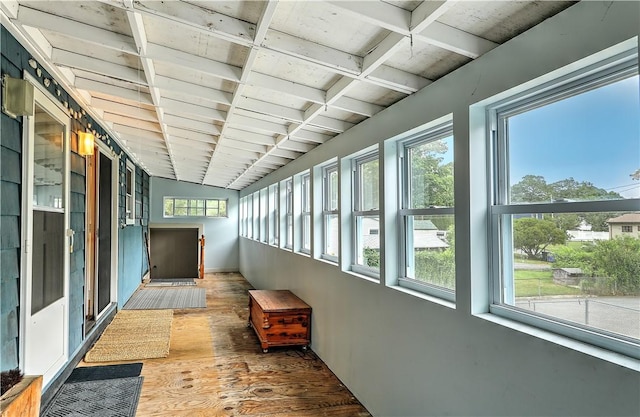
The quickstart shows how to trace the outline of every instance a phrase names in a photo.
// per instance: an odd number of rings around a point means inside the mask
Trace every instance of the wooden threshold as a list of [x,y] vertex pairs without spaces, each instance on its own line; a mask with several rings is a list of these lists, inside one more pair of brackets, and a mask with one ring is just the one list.
[[[171,334],[170,355],[166,358],[143,360],[142,374],[144,381],[136,416],[298,416],[371,416],[352,394],[311,350],[305,352],[298,347],[272,349],[265,355],[253,330],[247,327],[248,311],[248,290],[253,287],[238,273],[207,273],[204,279],[196,279],[197,286],[206,289],[207,308],[174,310]],[[93,366],[127,362],[91,363],[80,362],[79,366]]]

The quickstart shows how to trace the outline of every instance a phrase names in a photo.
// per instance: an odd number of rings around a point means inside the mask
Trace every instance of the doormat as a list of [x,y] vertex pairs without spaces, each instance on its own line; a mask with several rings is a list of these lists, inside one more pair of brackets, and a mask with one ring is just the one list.
[[70,383],[65,382],[42,414],[43,417],[71,417],[82,416],[105,417],[134,417],[139,399],[143,377],[132,377],[130,378],[117,378],[113,379]]
[[182,286],[195,286],[196,282],[191,278],[174,278],[166,279],[152,279],[149,283],[145,284],[145,287],[161,287]]
[[164,309],[206,308],[206,296],[204,288],[158,288],[156,289],[142,289],[135,292],[124,307],[125,310]]
[[140,376],[143,365],[142,363],[132,363],[128,364],[124,364],[100,366],[91,366],[75,368],[69,377],[67,378],[66,383],[82,382],[120,378],[135,377]]
[[120,361],[167,357],[169,353],[169,345],[173,312],[169,310],[148,310],[144,311],[122,310],[116,314],[113,320],[107,327],[96,343],[85,356],[85,362],[97,362]]

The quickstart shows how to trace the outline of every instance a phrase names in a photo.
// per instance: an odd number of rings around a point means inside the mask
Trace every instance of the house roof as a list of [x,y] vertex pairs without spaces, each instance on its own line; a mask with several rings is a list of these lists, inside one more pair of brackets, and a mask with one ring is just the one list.
[[131,0],[37,1],[0,1],[0,13],[5,21],[65,89],[111,134],[134,160],[152,176],[240,190],[327,141],[574,4],[574,1],[417,1],[413,0],[357,1],[165,1]]
[[607,220],[607,223],[640,223],[640,212],[638,213],[629,213],[613,218]]

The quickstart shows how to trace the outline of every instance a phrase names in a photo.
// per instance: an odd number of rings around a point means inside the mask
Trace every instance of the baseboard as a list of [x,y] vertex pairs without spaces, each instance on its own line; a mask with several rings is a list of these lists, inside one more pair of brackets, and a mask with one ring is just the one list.
[[87,352],[94,344],[110,322],[111,322],[117,311],[117,307],[116,303],[112,303],[100,319],[91,330],[83,342],[73,354],[65,366],[51,382],[43,389],[41,397],[41,414],[48,405],[58,391]]

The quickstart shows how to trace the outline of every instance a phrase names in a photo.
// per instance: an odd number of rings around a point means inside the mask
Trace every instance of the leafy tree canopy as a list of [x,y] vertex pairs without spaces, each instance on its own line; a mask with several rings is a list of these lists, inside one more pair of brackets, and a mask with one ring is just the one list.
[[567,235],[565,231],[557,227],[553,221],[545,219],[527,218],[519,218],[514,221],[513,229],[514,241],[514,247],[523,251],[531,259],[539,258],[543,251],[550,245],[555,245],[564,244],[567,239]]

